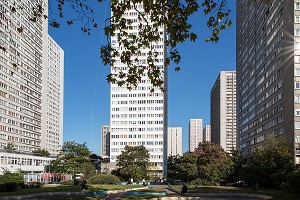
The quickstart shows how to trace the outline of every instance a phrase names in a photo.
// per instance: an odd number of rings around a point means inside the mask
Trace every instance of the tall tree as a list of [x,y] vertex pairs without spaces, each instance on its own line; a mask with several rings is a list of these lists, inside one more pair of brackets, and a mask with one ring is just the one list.
[[149,163],[150,157],[149,151],[143,146],[129,146],[127,144],[121,154],[117,156],[117,166],[119,167],[119,171],[123,178],[127,179],[127,180],[132,177],[133,179],[137,181],[142,180],[143,176],[146,176]]
[[207,142],[202,142],[204,143],[199,143],[199,145],[195,152],[198,156],[197,163],[199,175],[199,178],[208,181],[218,182],[226,178],[226,175],[230,173],[233,163],[230,157],[230,154],[224,151],[224,150],[220,145]]
[[90,162],[90,157],[91,153],[86,145],[86,143],[80,144],[73,141],[68,141],[63,144],[61,151],[57,159],[52,161],[50,165],[50,168],[51,172],[72,174],[73,176],[76,174],[84,174],[85,177],[89,177],[93,174],[95,173],[95,169],[94,165]]

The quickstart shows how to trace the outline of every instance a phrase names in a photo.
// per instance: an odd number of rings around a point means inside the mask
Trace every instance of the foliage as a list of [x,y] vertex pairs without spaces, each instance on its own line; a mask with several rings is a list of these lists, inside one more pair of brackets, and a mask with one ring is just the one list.
[[50,168],[51,169],[51,173],[61,173],[72,174],[73,176],[76,174],[83,174],[87,178],[91,176],[95,173],[95,169],[93,164],[90,161],[90,154],[91,154],[88,148],[85,143],[82,144],[76,143],[73,141],[68,141],[63,144],[60,154],[57,159],[51,161]]
[[14,143],[8,142],[3,148],[8,151],[15,151],[16,149]]
[[72,186],[73,184],[73,180],[62,180],[58,183],[61,185],[65,185]]
[[129,146],[127,144],[121,154],[117,156],[117,166],[119,167],[121,176],[127,180],[132,177],[135,181],[143,180],[142,179],[143,177],[147,175],[147,170],[149,162],[150,156],[150,155],[147,149],[143,146]]
[[243,168],[243,180],[247,183],[251,185],[257,184],[262,187],[275,188],[273,187],[279,188],[282,183],[287,181],[287,176],[290,172],[294,170],[294,166],[293,157],[289,150],[287,145],[283,138],[269,137],[265,142],[265,144],[261,147],[256,149],[252,162]]
[[12,192],[22,187],[23,187],[24,182],[23,179],[23,174],[19,173],[5,173],[2,175],[0,175],[0,191],[3,192]]
[[220,145],[207,142],[199,143],[198,147],[195,151],[195,153],[198,157],[197,161],[198,171],[198,177],[206,181],[218,182],[224,179],[229,172],[231,171],[233,164],[233,163],[230,157],[230,154],[224,151]]
[[116,184],[120,183],[120,179],[116,176],[108,174],[99,174],[92,176],[88,181],[88,183],[93,184]]
[[[141,80],[141,76],[145,73],[151,81],[153,87],[160,87],[163,91],[163,73],[156,65],[158,58],[157,52],[152,45],[161,40],[157,33],[161,28],[165,28],[165,35],[162,42],[167,46],[169,53],[165,62],[165,66],[169,65],[171,61],[178,65],[181,60],[180,54],[177,48],[178,44],[183,43],[187,40],[196,41],[198,35],[192,31],[193,26],[189,23],[192,15],[198,12],[202,12],[207,19],[206,27],[211,30],[211,34],[204,41],[218,42],[221,31],[231,26],[232,22],[229,18],[231,10],[227,8],[227,0],[174,0],[170,1],[162,0],[127,0],[121,1],[117,0],[113,0],[109,2],[113,14],[105,20],[104,32],[108,39],[106,45],[102,46],[100,52],[103,63],[113,67],[118,57],[127,65],[128,70],[113,72],[107,75],[107,81],[118,84],[120,86],[124,85],[129,89],[135,88]],[[45,19],[48,19],[49,25],[55,28],[60,28],[62,21],[67,24],[71,25],[77,22],[81,23],[80,29],[84,33],[90,35],[93,28],[98,28],[97,19],[94,12],[92,1],[80,0],[53,0],[47,4],[43,1],[39,1],[34,5],[32,5],[32,11],[29,19],[31,23],[40,22]],[[138,22],[137,35],[130,34],[129,31],[133,29],[133,21],[124,18],[126,11],[131,8],[136,9]],[[9,2],[7,17],[11,16],[17,12],[23,12],[24,7],[15,2]],[[148,48],[146,63],[141,64],[137,61],[140,56],[140,48]],[[123,50],[119,52],[113,46],[109,40],[110,36],[116,36],[118,41],[119,46],[124,46]],[[19,33],[23,33],[25,28],[21,26],[15,28]],[[68,12],[68,16],[65,15],[65,10],[73,10],[74,12]],[[143,4],[143,11],[138,8],[139,4]],[[102,0],[98,0],[98,2],[107,4],[107,2]],[[180,70],[180,67],[176,65],[175,70]],[[1,49],[6,50],[4,46],[0,46]],[[49,15],[46,14],[48,9]]]
[[239,150],[236,150],[232,152],[231,158],[233,165],[229,173],[226,175],[225,180],[226,182],[231,183],[237,182],[241,180],[241,176],[243,168],[246,164],[247,160],[241,154]]
[[178,173],[178,171],[177,164],[180,157],[179,155],[173,155],[175,156],[170,155],[169,157],[168,155],[168,161],[167,165],[168,163],[167,171],[168,169],[167,173],[167,177],[170,178],[177,179],[176,177]]
[[33,154],[37,156],[41,156],[46,157],[50,156],[50,153],[46,150],[44,149],[40,150],[42,149],[39,149],[32,151]]
[[300,187],[299,189],[300,181],[300,169],[299,167],[294,171],[289,173],[287,179],[288,189],[295,192],[300,193]]
[[193,180],[197,178],[198,174],[197,162],[198,156],[193,152],[188,152],[178,159],[177,166],[178,174],[175,176],[174,177],[175,179],[188,180]]

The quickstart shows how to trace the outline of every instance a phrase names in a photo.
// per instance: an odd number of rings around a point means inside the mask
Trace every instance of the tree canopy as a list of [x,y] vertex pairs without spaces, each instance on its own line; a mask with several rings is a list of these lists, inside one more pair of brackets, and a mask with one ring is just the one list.
[[77,174],[83,174],[87,177],[89,177],[93,174],[95,173],[95,168],[93,164],[91,163],[90,158],[91,153],[86,145],[86,143],[80,144],[73,141],[68,141],[63,144],[61,151],[57,159],[52,161],[51,160],[50,168],[50,172],[61,173],[65,173],[74,175]]
[[[32,14],[29,19],[33,23],[48,18],[50,26],[58,29],[63,22],[71,25],[77,22],[81,23],[81,31],[90,35],[93,28],[98,28],[98,21],[105,21],[104,33],[107,37],[107,44],[100,48],[100,56],[104,64],[113,67],[116,61],[116,58],[120,58],[122,63],[126,64],[128,70],[118,70],[107,75],[107,81],[131,89],[137,86],[141,80],[141,76],[146,73],[151,82],[153,88],[157,87],[163,90],[164,81],[163,76],[164,72],[160,70],[156,64],[158,59],[158,55],[156,51],[152,46],[161,39],[157,33],[159,28],[165,27],[165,33],[167,36],[163,42],[168,48],[169,52],[164,64],[166,68],[173,61],[176,65],[175,70],[179,72],[180,68],[178,65],[181,60],[180,53],[177,48],[178,44],[183,43],[187,40],[196,41],[198,35],[192,31],[193,25],[188,21],[192,15],[200,11],[207,17],[207,21],[206,26],[212,31],[204,40],[214,42],[218,42],[221,31],[231,26],[232,22],[229,17],[231,10],[227,8],[227,0],[158,0],[154,1],[150,0],[112,0],[108,2],[103,0],[98,0],[100,6],[105,6],[109,3],[112,13],[108,19],[97,19],[94,13],[95,8],[90,1],[83,0],[52,0],[48,4],[43,1],[38,1],[32,8]],[[21,4],[9,1],[8,10],[1,10],[7,19],[15,13],[24,9]],[[136,11],[138,22],[137,34],[130,34],[129,31],[133,29],[133,21],[126,18],[125,16],[127,9],[132,9]],[[148,49],[146,63],[140,64],[136,62],[140,55],[140,48]],[[110,36],[117,36],[118,44],[124,48],[121,52],[113,47],[110,40]],[[21,26],[16,28],[19,33],[23,32],[26,27]],[[74,11],[73,15],[65,11],[69,9]],[[138,5],[143,5],[143,9],[139,9]],[[0,45],[1,50],[5,47]],[[6,12],[11,12],[7,16]],[[49,11],[48,15],[46,9]]]
[[128,180],[128,178],[132,178],[137,181],[142,179],[143,177],[147,175],[148,164],[149,164],[150,159],[150,155],[148,150],[143,146],[129,146],[127,144],[121,154],[117,156],[117,165],[119,168],[119,172],[122,177]]

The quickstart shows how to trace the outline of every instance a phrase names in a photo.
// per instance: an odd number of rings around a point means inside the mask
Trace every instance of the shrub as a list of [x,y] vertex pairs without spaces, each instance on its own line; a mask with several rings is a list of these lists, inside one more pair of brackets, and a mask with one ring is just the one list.
[[79,179],[73,179],[73,185],[76,186],[80,184],[80,183]]
[[43,186],[43,183],[39,182],[28,182],[27,185],[28,188],[39,188]]
[[120,182],[119,178],[113,175],[109,174],[100,174],[96,175],[90,178],[88,181],[90,184],[118,184]]
[[0,191],[5,192],[12,192],[20,188],[24,187],[23,176],[23,174],[19,173],[5,173],[2,175],[0,175]]
[[287,178],[288,188],[289,190],[300,193],[300,187],[299,189],[300,181],[300,169],[298,169],[290,173],[289,174]]
[[59,183],[62,185],[71,185],[69,186],[73,185],[73,180],[61,180]]

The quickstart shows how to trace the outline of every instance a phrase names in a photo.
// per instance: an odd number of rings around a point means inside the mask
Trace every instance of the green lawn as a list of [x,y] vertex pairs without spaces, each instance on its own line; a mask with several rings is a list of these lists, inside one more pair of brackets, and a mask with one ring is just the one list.
[[[0,192],[0,196],[6,196],[21,195],[37,193],[50,192],[80,192],[81,190],[81,186],[61,186],[47,185],[42,186],[44,187],[38,188],[33,188],[21,189],[14,192]],[[102,190],[106,191],[111,190],[122,190],[131,188],[144,187],[140,185],[88,185],[88,189],[87,192],[92,192]]]
[[[188,192],[197,193],[207,193],[226,192],[237,192],[244,193],[261,194],[271,196],[273,197],[272,200],[280,200],[284,199],[285,200],[299,200],[300,198],[300,194],[284,191],[272,189],[260,188],[241,187],[221,186],[196,186],[198,187],[192,186],[188,186]],[[181,190],[182,186],[178,185],[175,185],[171,187]]]

